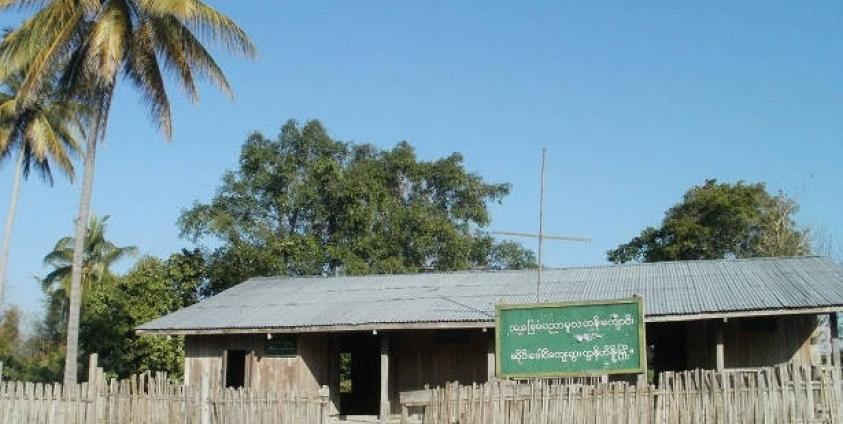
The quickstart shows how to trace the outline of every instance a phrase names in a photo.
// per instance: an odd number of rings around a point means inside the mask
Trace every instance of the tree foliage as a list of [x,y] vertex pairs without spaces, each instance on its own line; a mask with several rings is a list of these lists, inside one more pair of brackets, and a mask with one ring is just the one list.
[[630,241],[607,253],[608,260],[617,263],[633,261],[650,262],[677,260],[787,256],[805,255],[811,253],[808,231],[797,226],[793,218],[798,209],[796,202],[781,193],[770,195],[762,183],[752,184],[741,182],[734,184],[720,183],[712,179],[687,191],[681,202],[667,210],[660,228],[648,227]]
[[147,371],[166,371],[173,377],[181,377],[184,357],[183,340],[177,337],[171,338],[156,336],[139,336],[135,334],[135,327],[188,305],[196,301],[196,287],[200,270],[192,267],[198,263],[191,260],[191,252],[187,251],[171,256],[167,261],[149,257],[143,258],[123,276],[113,277],[86,293],[80,327],[80,342],[85,351],[98,352],[100,365],[112,375],[123,378],[132,374]]
[[4,297],[5,280],[14,219],[16,215],[22,177],[27,177],[33,168],[47,181],[53,183],[51,165],[57,165],[72,182],[74,174],[72,158],[80,148],[76,138],[84,133],[86,110],[82,104],[65,98],[58,92],[55,81],[51,78],[41,90],[39,100],[28,108],[19,108],[17,104],[18,89],[23,79],[22,75],[14,75],[4,80],[0,80],[0,160],[10,156],[13,150],[18,150],[12,185],[11,195],[0,247],[0,304]]
[[0,44],[0,81],[17,73],[24,73],[15,98],[16,110],[26,110],[35,104],[44,81],[59,75],[65,93],[84,101],[94,113],[86,142],[79,212],[75,227],[67,338],[67,354],[63,381],[68,386],[77,382],[77,358],[81,300],[82,260],[86,228],[91,204],[97,142],[105,133],[112,98],[118,77],[122,74],[139,91],[152,119],[168,139],[173,132],[169,97],[165,85],[165,75],[170,74],[192,101],[198,101],[197,80],[206,79],[227,94],[232,93],[224,74],[205,46],[209,42],[237,54],[251,57],[255,56],[255,48],[245,32],[231,19],[200,0],[147,1],[143,0],[60,0],[42,1],[20,0],[0,0],[0,10],[14,6],[38,8],[34,14],[17,27],[5,33]]
[[52,165],[56,165],[72,182],[74,175],[73,157],[80,151],[78,139],[83,136],[88,112],[84,104],[63,97],[56,87],[56,82],[51,79],[41,88],[37,103],[32,104],[29,108],[23,109],[17,106],[17,91],[23,80],[21,73],[8,77],[0,86],[0,158],[7,156],[16,149],[22,154],[24,176],[28,176],[31,169],[35,169],[46,181],[52,183]]
[[[58,342],[65,337],[69,301],[71,270],[73,255],[74,237],[62,237],[44,259],[44,264],[53,268],[41,281],[42,289],[46,296],[47,307],[44,330],[49,334],[48,339]],[[89,222],[85,239],[82,273],[82,285],[86,290],[112,277],[111,268],[114,264],[123,259],[136,254],[137,250],[134,246],[121,247],[108,240],[106,236],[107,223],[109,216],[98,218],[94,215]]]
[[3,364],[3,378],[8,380],[52,382],[61,376],[61,365],[64,359],[63,349],[36,336],[27,337],[21,328],[21,314],[19,310],[13,307],[6,310],[0,319],[0,360]]
[[207,254],[206,294],[215,293],[251,277],[261,275],[319,275],[418,272],[428,270],[455,270],[479,267],[535,267],[533,256],[516,244],[497,245],[479,230],[491,222],[487,204],[500,201],[509,193],[510,185],[488,183],[479,176],[465,170],[462,156],[457,153],[432,161],[419,160],[410,144],[405,141],[386,151],[367,144],[346,143],[332,139],[318,121],[309,121],[303,126],[289,120],[274,141],[257,132],[251,135],[242,147],[238,170],[225,173],[220,187],[210,203],[197,203],[181,215],[179,222],[183,235],[195,241],[208,241],[219,245]]

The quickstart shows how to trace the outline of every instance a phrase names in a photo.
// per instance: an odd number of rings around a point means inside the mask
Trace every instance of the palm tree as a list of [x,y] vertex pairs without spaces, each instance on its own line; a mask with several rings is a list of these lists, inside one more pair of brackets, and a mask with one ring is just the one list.
[[[48,305],[47,320],[50,325],[59,325],[56,329],[66,322],[71,290],[72,268],[74,253],[73,249],[75,242],[74,237],[65,237],[57,241],[51,252],[44,257],[44,265],[52,267],[52,271],[41,280],[42,288],[48,298]],[[82,271],[82,287],[86,290],[99,283],[105,278],[111,275],[110,267],[120,260],[137,254],[137,248],[133,246],[120,247],[105,238],[106,224],[110,216],[104,216],[101,220],[92,215],[86,232]]]
[[45,3],[31,0],[0,0],[0,7],[38,5],[45,4],[33,16],[7,35],[0,44],[0,75],[27,68],[26,77],[18,94],[19,107],[25,107],[34,101],[33,87],[59,69],[65,87],[70,93],[83,99],[93,107],[93,122],[86,141],[83,178],[78,216],[75,222],[75,236],[64,382],[68,385],[77,382],[78,330],[85,225],[89,216],[97,141],[104,136],[111,99],[120,72],[139,89],[145,102],[149,105],[152,118],[168,139],[172,130],[169,101],[164,84],[163,70],[172,72],[190,99],[199,100],[194,80],[198,77],[207,78],[225,93],[231,95],[231,89],[222,71],[198,37],[217,43],[231,52],[249,57],[255,56],[255,48],[243,30],[232,20],[199,0],[50,0]]
[[0,248],[0,304],[2,304],[11,235],[22,178],[27,178],[33,167],[49,184],[53,182],[50,163],[55,163],[62,172],[72,181],[75,173],[71,155],[77,152],[79,147],[76,136],[84,136],[84,108],[80,103],[59,97],[56,92],[54,81],[50,80],[37,102],[27,109],[18,111],[15,103],[15,94],[22,81],[22,77],[17,75],[8,79],[0,90],[0,157],[8,155],[17,148],[17,155],[10,202],[5,224],[3,239]]

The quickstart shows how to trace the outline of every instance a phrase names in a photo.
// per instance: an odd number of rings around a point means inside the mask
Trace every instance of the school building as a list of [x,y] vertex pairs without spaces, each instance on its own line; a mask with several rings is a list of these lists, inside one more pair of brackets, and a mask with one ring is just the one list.
[[[207,378],[213,386],[243,386],[276,391],[316,392],[321,386],[329,386],[333,412],[342,415],[388,415],[400,413],[399,393],[453,381],[482,383],[495,376],[495,306],[500,303],[536,303],[536,271],[465,272],[341,277],[254,278],[199,303],[140,326],[138,333],[186,336],[185,381],[192,386]],[[843,309],[843,268],[825,257],[801,257],[670,262],[566,268],[543,271],[539,297],[543,303],[643,297],[649,368],[655,371],[695,369],[747,369],[790,362],[805,364],[840,364],[837,343],[837,312]]]

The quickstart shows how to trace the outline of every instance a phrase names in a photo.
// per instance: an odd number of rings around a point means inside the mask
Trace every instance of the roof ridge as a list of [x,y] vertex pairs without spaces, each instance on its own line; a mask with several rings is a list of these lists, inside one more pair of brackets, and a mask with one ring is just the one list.
[[[261,276],[251,277],[243,282],[274,280],[284,281],[322,279],[321,280],[355,279],[376,277],[395,278],[424,275],[488,274],[519,273],[535,272],[537,269],[500,270],[490,270],[473,269],[469,270],[437,271],[433,272],[379,273],[352,275],[313,275],[291,276]],[[652,267],[673,264],[688,264],[697,263],[770,261],[816,259],[830,259],[826,256],[818,255],[805,255],[803,256],[782,256],[768,257],[734,258],[659,261],[655,262],[631,262],[616,264],[566,266],[558,267],[545,267],[543,271],[585,270],[630,267]]]

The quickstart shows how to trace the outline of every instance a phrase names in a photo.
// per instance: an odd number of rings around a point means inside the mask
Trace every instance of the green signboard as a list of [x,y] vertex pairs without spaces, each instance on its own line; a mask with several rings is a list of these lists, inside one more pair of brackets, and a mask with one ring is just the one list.
[[607,301],[574,303],[498,305],[496,318],[497,374],[500,378],[582,376],[646,372],[646,362],[643,303],[640,298]]

